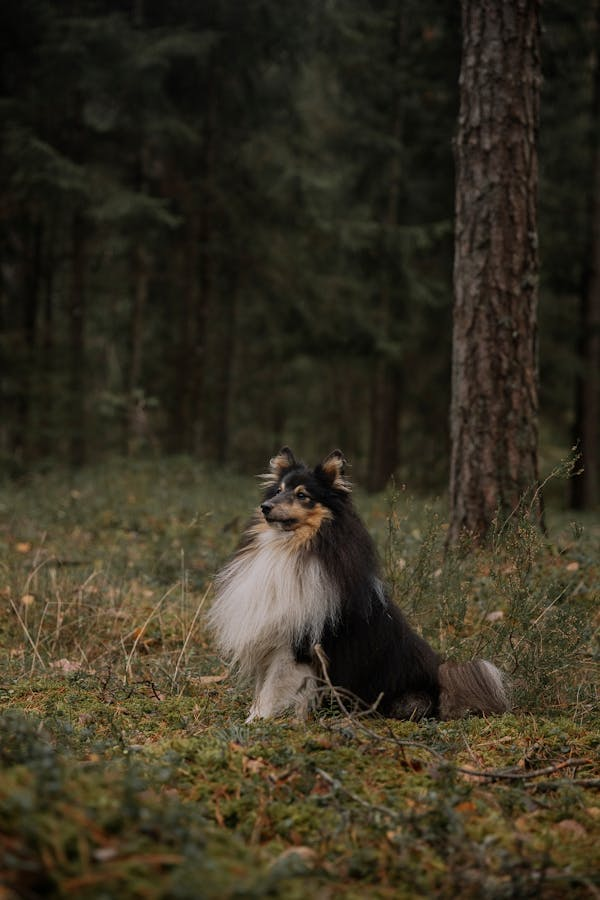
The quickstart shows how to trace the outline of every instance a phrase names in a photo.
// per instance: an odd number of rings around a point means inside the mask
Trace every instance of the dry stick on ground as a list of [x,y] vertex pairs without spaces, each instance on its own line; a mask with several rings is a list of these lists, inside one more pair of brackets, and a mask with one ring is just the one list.
[[[331,682],[328,671],[328,661],[321,644],[314,644],[313,652],[321,664],[323,679],[345,716],[356,726],[372,738],[379,741],[383,739],[401,748],[409,747],[422,749],[446,765],[450,765],[449,761],[441,753],[419,741],[408,741],[397,738],[390,729],[387,735],[379,733],[365,725],[361,719],[348,709],[339,691]],[[488,769],[482,770],[461,766],[456,766],[455,771],[466,776],[494,780],[509,780],[527,781],[549,775],[561,769],[569,767],[576,768],[586,765],[591,765],[593,761],[586,758],[570,758],[549,766],[528,772],[513,769]],[[380,703],[381,696],[376,702]]]
[[569,786],[575,786],[587,788],[596,788],[600,789],[600,778],[586,778],[576,779],[562,778],[556,780],[538,783],[533,786],[536,791],[549,791],[556,790],[562,787]]

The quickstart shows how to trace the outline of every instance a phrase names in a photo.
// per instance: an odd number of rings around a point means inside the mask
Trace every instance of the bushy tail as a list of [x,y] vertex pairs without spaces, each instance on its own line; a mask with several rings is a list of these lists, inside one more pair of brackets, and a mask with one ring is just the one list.
[[445,719],[459,718],[470,713],[481,714],[498,714],[509,710],[510,704],[503,674],[493,664],[485,660],[478,659],[470,662],[462,663],[445,662],[440,665],[438,672],[440,687],[440,718]]

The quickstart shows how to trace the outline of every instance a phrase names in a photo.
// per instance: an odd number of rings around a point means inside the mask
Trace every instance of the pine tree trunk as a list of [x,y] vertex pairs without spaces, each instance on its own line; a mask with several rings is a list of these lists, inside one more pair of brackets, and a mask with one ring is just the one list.
[[[594,68],[593,131],[590,227],[587,269],[582,293],[579,346],[580,372],[576,384],[576,417],[574,432],[581,453],[583,472],[572,480],[571,502],[575,509],[592,509],[599,503],[600,441],[600,72],[599,55],[596,50],[593,60]],[[596,2],[595,12],[596,22],[596,35],[600,38],[600,3]]]
[[51,220],[47,232],[43,269],[43,312],[40,350],[42,383],[40,394],[41,405],[40,412],[40,429],[38,447],[38,453],[43,458],[52,455],[55,450],[54,439],[56,430],[54,420],[55,409],[54,384],[55,359],[54,312],[54,283],[56,263],[55,236],[59,226]]
[[401,375],[398,367],[386,360],[379,360],[374,373],[371,397],[371,414],[370,431],[371,439],[367,485],[368,491],[375,492],[384,490],[396,467],[399,455],[398,428],[400,409],[400,393]]
[[145,436],[146,419],[143,405],[143,397],[140,393],[140,385],[142,370],[143,332],[145,308],[147,304],[149,279],[149,254],[141,243],[137,243],[133,251],[132,271],[133,291],[133,305],[131,322],[129,372],[127,388],[128,404],[127,429],[127,454],[132,456]]
[[210,430],[211,458],[218,464],[224,464],[228,461],[230,446],[231,398],[236,359],[236,325],[239,288],[239,274],[240,262],[234,264],[235,271],[231,273],[230,282],[221,301],[219,308],[220,318],[218,335],[217,350],[213,363],[215,379],[212,402],[212,415],[213,423]]
[[192,453],[194,441],[194,425],[192,409],[192,357],[196,336],[195,312],[198,302],[198,261],[199,239],[199,219],[197,211],[181,203],[186,212],[186,236],[181,245],[180,259],[181,285],[180,293],[181,301],[178,317],[177,327],[174,394],[174,400],[170,415],[170,423],[168,445],[170,452],[181,453]]
[[536,200],[537,182],[537,136],[540,77],[538,0],[462,0],[463,43],[460,82],[460,107],[456,145],[456,210],[451,429],[450,518],[449,540],[454,543],[464,530],[481,538],[487,533],[497,514],[504,517],[517,507],[528,489],[536,486],[538,475],[537,448],[538,383],[537,374],[537,326],[538,268]]
[[81,215],[75,214],[73,218],[71,237],[71,277],[68,312],[69,332],[69,408],[67,414],[69,422],[69,460],[73,467],[80,467],[85,462],[85,356],[84,333],[85,291],[85,269],[86,263],[84,229],[84,223]]
[[185,351],[185,382],[182,386],[181,398],[183,426],[183,449],[190,454],[198,454],[202,447],[203,432],[208,427],[204,400],[208,318],[212,302],[215,280],[213,238],[213,205],[214,175],[216,163],[216,100],[214,78],[211,67],[205,96],[204,139],[200,164],[203,190],[188,205],[188,256],[186,260],[184,326],[187,330],[182,341]]
[[12,344],[15,362],[14,393],[14,413],[10,438],[10,453],[17,468],[26,467],[35,446],[35,438],[31,433],[35,393],[38,387],[35,368],[36,356],[35,352],[42,259],[43,226],[40,219],[26,216],[16,244],[20,252],[19,281],[19,300],[15,305],[17,326]]
[[[367,487],[370,492],[381,491],[386,487],[398,464],[399,456],[399,437],[401,369],[397,361],[381,356],[376,362],[372,376],[369,457]],[[385,249],[385,231],[396,229],[399,223],[399,205],[401,170],[400,152],[403,136],[403,97],[397,85],[393,99],[391,126],[390,131],[394,147],[389,166],[389,188],[387,208],[382,224],[382,243]],[[392,286],[383,262],[378,314],[380,334],[384,342],[392,342],[395,316],[393,291],[399,291],[398,285]],[[392,47],[393,61],[399,77],[402,68],[404,33],[402,4],[397,5],[392,36]],[[384,248],[381,260],[386,260]]]

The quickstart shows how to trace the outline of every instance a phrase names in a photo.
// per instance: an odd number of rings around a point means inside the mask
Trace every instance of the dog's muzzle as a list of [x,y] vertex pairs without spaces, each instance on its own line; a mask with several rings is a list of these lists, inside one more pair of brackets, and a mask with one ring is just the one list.
[[271,501],[264,501],[260,507],[262,512],[267,522],[272,525],[279,525],[285,529],[291,529],[296,523],[296,519],[289,517],[284,510],[280,508],[278,504]]

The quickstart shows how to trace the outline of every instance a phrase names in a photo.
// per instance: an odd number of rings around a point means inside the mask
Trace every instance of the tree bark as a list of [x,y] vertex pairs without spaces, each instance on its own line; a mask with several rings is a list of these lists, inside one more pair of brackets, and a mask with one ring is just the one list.
[[75,468],[81,466],[85,460],[85,356],[84,333],[86,254],[83,217],[77,213],[73,216],[71,236],[71,278],[68,311],[69,335],[69,458],[71,466]]
[[[537,189],[537,138],[540,79],[539,33],[539,0],[462,0],[463,43],[460,79],[460,106],[456,144],[456,218],[454,280],[454,312],[451,421],[450,523],[449,540],[454,543],[464,530],[482,539],[497,516],[509,515],[538,480],[537,441],[538,390],[537,339],[538,270],[536,193]],[[542,518],[539,494],[536,512]]]
[[234,264],[235,271],[231,273],[229,286],[221,300],[220,309],[220,324],[217,354],[213,362],[216,378],[212,403],[212,417],[214,421],[210,431],[211,457],[215,463],[222,465],[228,461],[230,448],[231,399],[236,358],[236,327],[238,296],[240,292],[239,281],[240,263],[236,260]]
[[201,451],[202,433],[206,426],[206,413],[204,401],[208,319],[211,306],[215,281],[213,235],[214,174],[216,165],[216,103],[214,77],[211,67],[208,78],[205,100],[206,108],[204,123],[203,147],[200,161],[201,183],[200,189],[185,203],[187,226],[186,254],[184,262],[183,332],[181,337],[182,355],[180,379],[180,417],[182,424],[181,444],[184,451],[193,455]]
[[43,268],[43,302],[40,349],[42,384],[40,394],[41,401],[38,452],[41,458],[51,456],[55,451],[54,440],[56,429],[54,420],[55,410],[55,343],[54,327],[55,323],[54,308],[54,284],[56,264],[56,235],[59,225],[51,219],[47,231]]
[[15,345],[17,349],[18,373],[15,383],[15,410],[14,427],[12,435],[12,456],[17,465],[26,468],[35,446],[35,440],[32,434],[33,402],[34,393],[38,387],[35,368],[35,352],[37,333],[39,299],[42,267],[43,225],[41,219],[35,216],[26,216],[23,225],[23,237],[19,243],[22,249],[21,303],[17,310],[21,315]]
[[[594,86],[592,113],[592,157],[589,249],[581,302],[579,344],[580,371],[576,383],[576,417],[574,429],[575,442],[579,445],[583,467],[581,474],[572,479],[571,500],[572,506],[577,509],[593,509],[599,501],[600,443],[600,72],[599,55],[596,49],[593,54]],[[600,2],[595,3],[595,34],[600,37]]]
[[367,483],[368,490],[372,492],[381,491],[385,488],[397,465],[399,454],[398,430],[400,411],[400,395],[401,375],[399,367],[384,359],[377,362],[372,382],[371,399],[370,434],[371,437]]
[[127,454],[132,457],[145,436],[146,422],[140,385],[142,372],[143,348],[144,318],[148,295],[150,262],[149,253],[140,241],[134,247],[132,260],[133,302],[130,336],[130,346],[129,371],[127,389],[128,404],[127,427]]
[[[387,358],[382,353],[376,361],[372,376],[369,455],[367,486],[369,491],[376,492],[384,489],[397,467],[399,456],[399,440],[398,436],[400,413],[401,367],[398,361]],[[382,260],[385,260],[386,231],[396,229],[399,223],[399,208],[400,182],[402,177],[400,156],[403,137],[403,97],[398,84],[394,90],[390,133],[394,144],[389,166],[389,186],[386,211],[382,219]],[[384,263],[382,267],[378,314],[380,335],[387,344],[393,339],[394,322],[393,299],[392,292],[399,290],[398,285],[392,285]],[[402,66],[404,33],[403,8],[400,2],[396,10],[392,39],[392,61],[399,74]]]

